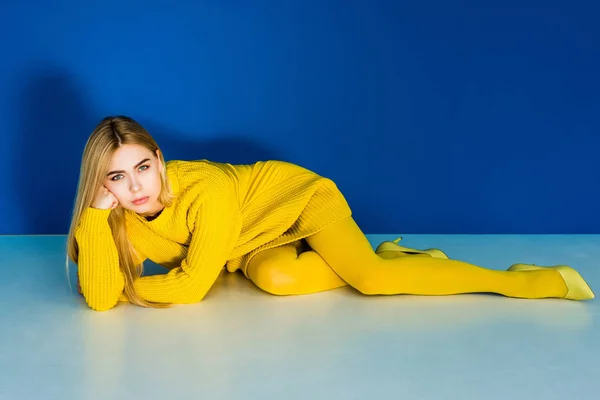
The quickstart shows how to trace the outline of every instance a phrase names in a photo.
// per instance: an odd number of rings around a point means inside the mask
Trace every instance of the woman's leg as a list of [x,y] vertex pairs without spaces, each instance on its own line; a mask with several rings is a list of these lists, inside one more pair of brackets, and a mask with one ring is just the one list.
[[263,251],[254,256],[248,264],[247,271],[249,278],[261,289],[272,294],[279,295],[310,294],[339,288],[347,285],[327,264],[319,254],[309,250],[301,240],[293,243]]
[[[286,245],[263,251],[254,256],[249,263],[247,270],[249,277],[259,288],[272,294],[280,295],[307,294],[325,291],[349,285],[337,275],[319,254],[311,250],[306,241],[297,241]],[[385,253],[379,256],[386,258],[409,257],[432,257],[426,254],[407,254],[400,252],[392,252],[393,254]]]
[[341,279],[364,294],[384,294],[449,295],[454,294],[483,292],[496,293],[511,297],[528,298],[564,297],[568,291],[566,285],[558,271],[549,269],[519,272],[490,270],[461,261],[426,257],[401,257],[390,259],[384,259],[376,255],[367,239],[352,217],[349,217],[334,223],[306,240],[312,249],[317,252]]

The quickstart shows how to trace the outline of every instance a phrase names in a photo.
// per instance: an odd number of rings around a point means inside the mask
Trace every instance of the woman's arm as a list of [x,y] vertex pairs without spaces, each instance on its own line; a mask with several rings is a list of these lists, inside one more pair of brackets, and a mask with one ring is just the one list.
[[78,274],[81,291],[88,305],[94,310],[103,311],[113,308],[117,303],[123,291],[125,281],[119,266],[119,257],[108,221],[108,217],[111,210],[97,209],[89,207],[83,213],[75,235],[78,245]]
[[203,196],[192,221],[192,236],[186,257],[179,266],[165,274],[140,277],[135,284],[136,291],[147,301],[176,304],[193,303],[201,301],[217,279],[236,243],[242,228],[242,218],[237,199],[232,189],[224,184],[222,188],[210,188],[210,194]]

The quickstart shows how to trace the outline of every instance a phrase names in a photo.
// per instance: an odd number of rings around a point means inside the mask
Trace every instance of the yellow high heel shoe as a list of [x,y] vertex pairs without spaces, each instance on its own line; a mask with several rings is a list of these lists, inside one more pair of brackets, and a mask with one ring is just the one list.
[[592,290],[579,273],[574,269],[565,265],[547,266],[549,267],[542,266],[538,266],[534,264],[514,264],[508,268],[508,271],[529,271],[545,269],[553,269],[558,271],[565,282],[567,286],[568,291],[564,299],[577,300],[586,300],[593,299],[595,296]]
[[433,248],[424,250],[419,250],[406,247],[399,245],[398,242],[403,239],[401,237],[393,241],[385,241],[378,245],[375,252],[383,258],[393,258],[398,256],[398,253],[403,253],[404,255],[419,256],[432,257],[436,258],[449,259],[449,257],[442,251],[438,249]]

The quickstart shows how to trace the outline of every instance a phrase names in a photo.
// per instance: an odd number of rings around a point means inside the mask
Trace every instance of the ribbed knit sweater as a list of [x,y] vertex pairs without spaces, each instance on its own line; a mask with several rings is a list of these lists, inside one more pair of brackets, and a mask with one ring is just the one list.
[[[204,298],[224,267],[231,273],[241,269],[247,277],[247,264],[258,252],[310,236],[337,220],[351,215],[351,210],[346,200],[333,181],[297,165],[281,161],[262,161],[246,165],[235,165],[204,160],[189,161],[173,160],[166,163],[168,178],[176,198],[172,205],[164,208],[158,217],[150,221],[131,210],[125,211],[128,236],[140,258],[140,262],[148,259],[169,269],[165,274],[143,276],[136,280],[135,288],[142,298],[150,302],[181,304],[198,302]],[[124,292],[124,277],[119,265],[118,254],[108,222],[110,211],[89,207],[84,211],[75,234],[79,249],[78,269],[81,291],[88,305],[95,310],[109,310],[120,301],[127,301]]]

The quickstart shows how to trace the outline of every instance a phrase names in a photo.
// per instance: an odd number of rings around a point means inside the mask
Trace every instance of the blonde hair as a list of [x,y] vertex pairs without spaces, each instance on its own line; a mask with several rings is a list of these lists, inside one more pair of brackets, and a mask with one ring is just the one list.
[[[103,182],[110,165],[111,157],[118,148],[127,144],[142,145],[158,157],[163,166],[161,174],[161,189],[158,200],[166,207],[171,205],[174,198],[171,187],[167,178],[166,167],[162,152],[157,152],[159,148],[152,136],[137,122],[126,116],[105,117],[96,127],[86,143],[81,162],[80,173],[67,241],[67,254],[66,265],[67,275],[69,279],[69,259],[78,264],[79,247],[74,235],[79,224],[82,213],[90,206]],[[125,210],[119,205],[110,212],[108,221],[119,258],[119,265],[125,279],[124,291],[130,303],[145,307],[165,308],[170,304],[153,303],[145,300],[135,291],[134,282],[143,274],[143,263],[137,259],[135,250],[127,235],[125,219]]]

